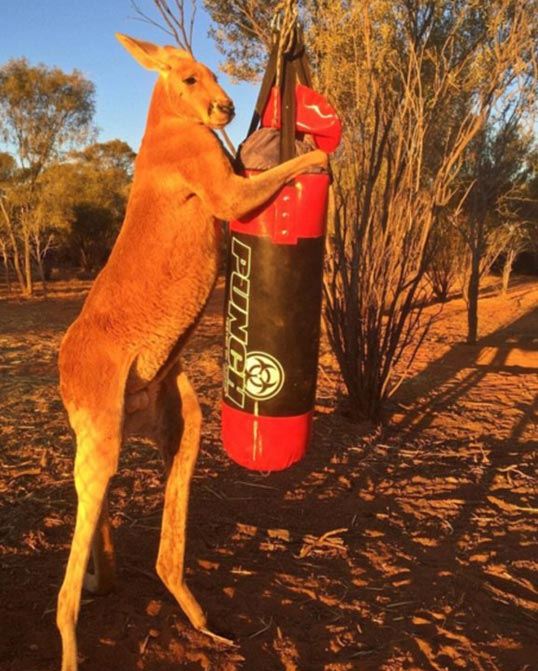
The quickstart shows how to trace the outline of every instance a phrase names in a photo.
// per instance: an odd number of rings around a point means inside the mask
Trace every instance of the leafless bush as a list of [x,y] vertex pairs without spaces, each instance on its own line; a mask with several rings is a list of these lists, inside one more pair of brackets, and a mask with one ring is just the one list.
[[491,4],[486,18],[475,15],[473,2],[447,7],[442,22],[435,3],[394,2],[391,14],[383,1],[346,9],[346,18],[336,12],[319,14],[313,22],[320,58],[317,71],[320,84],[335,99],[346,124],[346,138],[335,171],[335,200],[333,230],[330,238],[325,289],[328,333],[339,363],[354,415],[378,419],[386,399],[394,392],[413,359],[427,332],[429,321],[422,319],[426,296],[423,279],[429,264],[428,252],[436,248],[429,243],[439,211],[450,206],[459,212],[460,188],[457,179],[468,146],[481,129],[490,108],[513,79],[514,66],[520,68],[531,37],[525,3],[504,1]]
[[428,254],[428,262],[426,274],[426,278],[436,299],[441,302],[446,302],[451,292],[457,285],[458,280],[462,275],[462,267],[465,262],[465,255],[466,251],[461,236],[450,224],[444,215],[433,225]]

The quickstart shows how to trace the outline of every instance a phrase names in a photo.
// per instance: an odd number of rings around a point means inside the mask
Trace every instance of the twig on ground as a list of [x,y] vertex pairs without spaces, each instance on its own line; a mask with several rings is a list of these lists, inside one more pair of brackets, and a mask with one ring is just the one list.
[[278,491],[278,488],[275,487],[262,484],[254,483],[243,481],[236,480],[234,484],[238,484],[255,488],[263,489],[267,490]]
[[272,616],[267,624],[263,619],[260,620],[264,626],[264,627],[259,630],[248,636],[249,639],[252,639],[264,633],[270,629],[273,624],[273,619]]
[[204,484],[203,489],[204,489],[208,491],[220,500],[226,500],[229,498],[222,494],[223,493],[218,492],[209,486]]
[[303,546],[300,551],[298,557],[300,560],[308,556],[313,552],[317,550],[335,550],[339,552],[347,550],[342,539],[336,537],[338,534],[347,532],[349,528],[340,528],[334,530],[328,531],[318,538],[309,535],[305,536]]
[[492,503],[503,510],[513,512],[517,511],[520,512],[527,512],[535,514],[538,514],[538,508],[530,507],[519,506],[515,504],[510,503],[492,496],[488,496],[487,499]]

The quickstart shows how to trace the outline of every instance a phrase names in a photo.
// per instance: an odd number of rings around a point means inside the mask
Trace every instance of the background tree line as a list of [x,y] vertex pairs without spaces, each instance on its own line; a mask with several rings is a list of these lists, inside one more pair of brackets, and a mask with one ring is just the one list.
[[8,292],[16,282],[23,295],[30,296],[34,293],[34,279],[37,272],[45,294],[47,281],[53,260],[56,265],[80,267],[87,272],[95,271],[104,263],[122,221],[133,169],[134,153],[126,143],[118,140],[101,143],[94,142],[95,131],[92,125],[94,110],[94,86],[77,71],[69,74],[42,65],[32,66],[24,59],[14,59],[0,68],[0,137],[5,151],[0,152],[0,252]]

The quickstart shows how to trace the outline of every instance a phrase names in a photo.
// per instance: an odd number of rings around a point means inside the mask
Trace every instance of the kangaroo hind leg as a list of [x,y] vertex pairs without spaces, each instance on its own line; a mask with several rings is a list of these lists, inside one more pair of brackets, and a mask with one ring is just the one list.
[[[110,580],[110,573],[113,567],[113,554],[110,543],[105,543],[108,527],[106,496],[110,480],[116,471],[121,443],[124,377],[106,354],[101,357],[86,357],[84,370],[77,365],[74,370],[62,370],[62,390],[71,425],[75,433],[77,446],[74,468],[75,487],[78,501],[75,528],[63,584],[58,595],[57,624],[62,640],[62,671],[77,671],[77,647],[75,630],[79,611],[81,594],[93,539],[94,543],[94,575],[86,580],[90,587],[98,588],[103,585],[103,576]],[[78,394],[71,393],[77,384],[79,389]],[[73,376],[76,372],[76,384]]]
[[202,415],[196,395],[185,373],[181,371],[178,364],[162,382],[158,399],[156,437],[162,452],[168,472],[157,566],[158,575],[175,598],[193,626],[221,642],[230,644],[230,641],[208,630],[204,612],[184,581],[184,567],[186,536],[186,530],[190,485],[199,450]]

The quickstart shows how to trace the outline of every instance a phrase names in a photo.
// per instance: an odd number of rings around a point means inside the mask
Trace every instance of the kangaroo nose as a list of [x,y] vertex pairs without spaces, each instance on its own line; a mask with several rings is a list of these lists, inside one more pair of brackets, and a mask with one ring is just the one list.
[[233,102],[228,99],[223,100],[217,100],[213,102],[213,107],[222,112],[232,116],[235,114],[235,110]]

